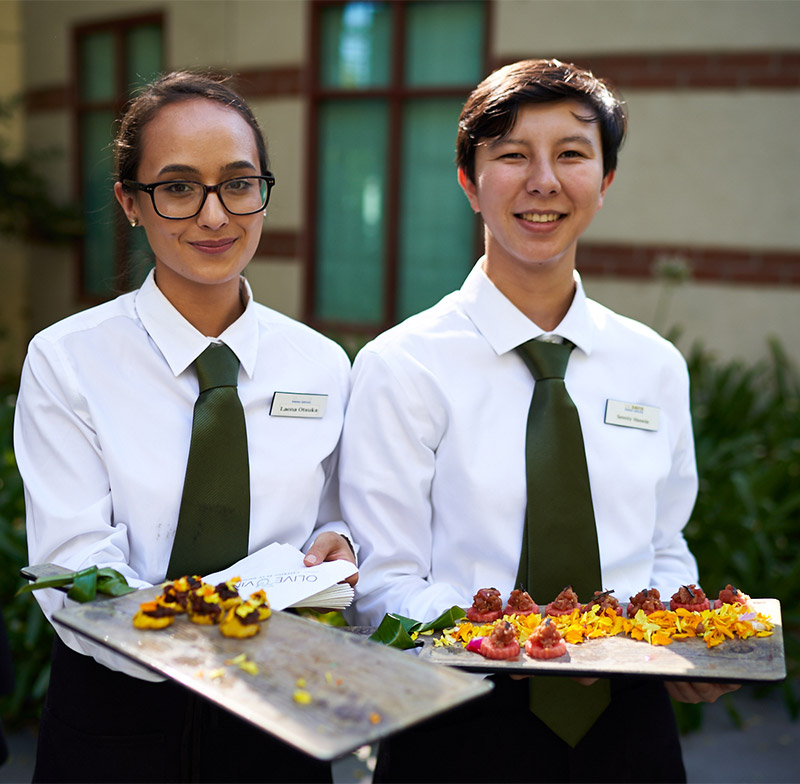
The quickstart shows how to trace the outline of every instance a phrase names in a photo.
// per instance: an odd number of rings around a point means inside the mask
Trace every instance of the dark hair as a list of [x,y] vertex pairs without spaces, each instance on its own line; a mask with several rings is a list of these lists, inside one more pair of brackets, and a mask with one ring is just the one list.
[[519,107],[524,104],[553,102],[572,99],[583,103],[592,114],[583,120],[599,123],[602,147],[604,176],[616,169],[618,152],[626,133],[627,119],[624,102],[607,82],[596,77],[588,70],[556,60],[537,59],[521,61],[505,66],[494,72],[480,83],[469,96],[461,113],[456,144],[456,162],[474,182],[475,148],[480,140],[500,138],[510,131],[516,121]]
[[254,114],[243,98],[225,84],[226,77],[217,74],[201,73],[189,71],[179,71],[164,75],[145,87],[130,103],[121,119],[113,145],[116,177],[118,181],[135,180],[142,153],[141,147],[143,130],[162,107],[190,99],[201,98],[215,101],[238,112],[253,130],[262,174],[267,174],[269,167],[265,139]]

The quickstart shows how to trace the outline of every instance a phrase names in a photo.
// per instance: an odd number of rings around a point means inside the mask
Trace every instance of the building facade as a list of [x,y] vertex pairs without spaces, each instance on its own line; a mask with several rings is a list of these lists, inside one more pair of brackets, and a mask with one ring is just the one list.
[[224,71],[251,103],[268,138],[271,167],[277,179],[258,252],[247,273],[258,300],[330,333],[352,348],[365,338],[431,304],[461,282],[480,253],[480,229],[456,183],[453,159],[457,116],[469,89],[494,68],[524,57],[554,57],[588,66],[620,88],[629,105],[630,131],[603,212],[578,248],[578,264],[589,295],[666,333],[679,327],[681,349],[699,340],[723,358],[759,359],[773,336],[800,362],[800,348],[790,339],[800,332],[800,186],[795,172],[800,153],[800,3],[795,0],[715,0],[657,3],[640,0],[432,0],[355,2],[310,0],[1,0],[3,95],[18,91],[24,100],[17,137],[29,155],[39,156],[55,197],[78,206],[86,219],[83,239],[64,247],[17,243],[2,265],[4,363],[12,369],[21,363],[25,342],[35,331],[65,315],[108,298],[138,282],[150,262],[141,232],[130,232],[113,200],[109,145],[116,117],[134,89],[160,71],[189,67]]

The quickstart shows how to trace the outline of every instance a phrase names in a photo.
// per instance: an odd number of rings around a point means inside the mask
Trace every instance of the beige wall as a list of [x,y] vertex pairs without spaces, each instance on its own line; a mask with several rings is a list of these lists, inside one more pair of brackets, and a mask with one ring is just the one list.
[[557,56],[562,54],[637,53],[653,51],[676,52],[688,51],[797,48],[800,25],[800,5],[794,0],[671,0],[664,2],[648,0],[501,0],[496,7],[493,49],[497,55]]
[[[602,212],[586,237],[593,242],[800,252],[800,222],[796,217],[800,196],[795,163],[800,156],[800,90],[642,90],[627,92],[631,118],[630,135],[621,155],[619,172]],[[677,0],[667,3],[636,0],[501,0],[495,4],[491,59],[520,55],[556,56],[661,52],[798,50],[799,0]],[[22,5],[23,20],[32,31],[23,54],[27,89],[64,85],[69,71],[70,28],[75,24],[163,9],[166,21],[168,68],[200,65],[240,70],[303,65],[307,60],[309,4],[301,0],[77,0],[27,0]],[[688,282],[673,297],[670,316],[690,336],[701,336],[722,356],[761,357],[769,334],[800,334],[800,288],[737,286]],[[267,225],[277,231],[304,231],[306,124],[303,96],[253,100],[253,107],[267,135],[277,183]],[[249,273],[257,297],[295,317],[301,313],[303,269],[299,259],[256,259]],[[651,323],[660,283],[593,278],[590,292],[620,311]],[[66,111],[36,115],[30,122],[30,146],[54,144],[69,148],[69,125]],[[36,310],[60,315],[74,307],[69,279],[58,300]],[[37,259],[37,269],[61,281],[64,259]],[[748,313],[738,332],[727,327],[731,312]],[[69,180],[65,160],[57,175],[63,189]],[[792,351],[800,363],[800,345]]]
[[800,182],[794,162],[800,161],[800,91],[788,94],[747,90],[734,91],[688,90],[657,93],[632,92],[626,95],[630,114],[630,133],[620,155],[618,171],[600,217],[586,236],[594,240],[680,245],[698,245],[779,250],[800,249],[800,222],[797,218],[800,201]]
[[252,101],[252,107],[267,139],[271,167],[276,179],[276,184],[270,198],[267,225],[274,230],[300,230],[303,224],[305,189],[305,150],[304,103],[302,98],[289,97],[278,99]]
[[303,267],[297,260],[287,259],[279,259],[268,261],[256,259],[247,267],[246,276],[251,286],[256,300],[293,318],[300,319],[302,312],[302,299],[304,279]]
[[746,359],[753,362],[768,358],[768,341],[777,338],[790,357],[800,365],[800,355],[795,346],[800,329],[800,299],[796,290],[782,287],[699,282],[679,284],[673,288],[659,282],[615,280],[586,276],[584,283],[588,295],[620,313],[653,326],[663,334],[672,336],[672,330],[677,329],[679,334],[676,344],[685,355],[696,343],[710,350],[719,360]]

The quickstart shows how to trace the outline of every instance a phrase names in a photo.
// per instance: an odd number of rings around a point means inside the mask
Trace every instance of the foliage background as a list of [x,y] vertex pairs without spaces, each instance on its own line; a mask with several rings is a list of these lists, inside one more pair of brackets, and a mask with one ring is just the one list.
[[[790,716],[797,718],[800,699],[800,568],[795,544],[800,538],[800,377],[777,343],[770,345],[768,359],[753,366],[735,362],[721,363],[699,345],[688,351],[692,382],[692,406],[701,493],[685,535],[699,562],[702,583],[711,594],[730,581],[753,596],[777,598],[781,601],[788,676],[780,686]],[[4,723],[11,728],[36,721],[49,674],[49,660],[52,632],[31,595],[14,597],[22,582],[18,569],[27,563],[24,527],[24,499],[12,449],[12,426],[16,381],[0,384],[0,594],[16,668],[16,690],[0,700]],[[685,732],[700,726],[703,707],[678,705],[678,718]],[[734,694],[725,698],[733,721],[739,721]]]

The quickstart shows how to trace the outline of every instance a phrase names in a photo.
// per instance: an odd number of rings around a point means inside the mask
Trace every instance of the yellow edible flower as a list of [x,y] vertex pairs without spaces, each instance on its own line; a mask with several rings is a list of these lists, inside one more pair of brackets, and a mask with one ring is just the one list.
[[[568,644],[580,644],[586,639],[596,639],[621,635],[626,635],[637,641],[645,640],[652,645],[668,645],[677,640],[702,638],[709,649],[728,639],[746,639],[753,636],[764,637],[771,635],[773,627],[768,617],[761,613],[755,613],[746,605],[725,605],[718,609],[695,612],[685,609],[657,611],[647,615],[640,609],[632,619],[623,617],[610,608],[600,611],[596,605],[584,613],[577,609],[567,615],[550,617]],[[464,620],[458,626],[443,630],[439,638],[434,641],[434,646],[446,646],[460,644],[465,647],[473,638],[488,636],[491,632],[493,624],[475,624]],[[527,616],[507,615],[506,620],[514,626],[520,643],[524,644],[530,634],[543,621],[540,613]]]
[[312,701],[312,695],[307,691],[303,689],[295,689],[293,696],[293,700],[300,704],[310,704]]

